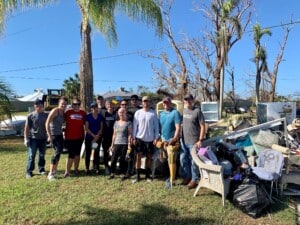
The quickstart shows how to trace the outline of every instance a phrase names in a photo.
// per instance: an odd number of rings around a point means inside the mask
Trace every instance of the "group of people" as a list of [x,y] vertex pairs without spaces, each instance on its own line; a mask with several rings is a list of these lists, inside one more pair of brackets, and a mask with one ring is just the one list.
[[[192,160],[191,154],[192,146],[196,143],[200,148],[205,135],[205,122],[201,109],[194,106],[194,97],[189,94],[184,97],[184,107],[182,115],[172,106],[172,100],[169,96],[162,99],[163,109],[158,116],[156,112],[151,106],[151,99],[147,96],[142,97],[140,107],[138,95],[131,95],[130,104],[125,100],[121,100],[119,107],[115,110],[111,101],[104,101],[103,96],[98,96],[96,102],[90,103],[90,111],[87,113],[80,108],[81,101],[76,97],[72,99],[71,107],[67,109],[67,100],[64,96],[59,99],[58,106],[48,114],[43,111],[43,103],[40,99],[34,102],[34,111],[27,116],[24,132],[24,143],[28,148],[28,157],[26,171],[26,178],[32,177],[35,164],[35,155],[39,150],[38,169],[39,174],[45,174],[45,154],[47,142],[51,143],[54,150],[47,178],[51,181],[56,179],[57,169],[60,158],[64,148],[68,150],[68,155],[64,177],[69,177],[71,173],[71,168],[74,167],[74,176],[79,174],[80,155],[83,142],[85,147],[85,164],[86,174],[91,174],[91,157],[93,161],[93,169],[96,174],[100,174],[100,145],[103,150],[103,163],[105,167],[105,173],[111,179],[115,179],[118,161],[120,172],[124,174],[121,178],[123,180],[131,177],[135,170],[135,178],[132,183],[140,182],[143,171],[141,167],[142,157],[145,157],[145,178],[149,183],[153,179],[151,169],[154,151],[158,149],[167,153],[170,176],[165,187],[170,188],[175,182],[177,167],[177,159],[179,154],[180,169],[183,180],[182,184],[195,189],[199,180],[199,172]],[[110,165],[108,159],[111,154]]]

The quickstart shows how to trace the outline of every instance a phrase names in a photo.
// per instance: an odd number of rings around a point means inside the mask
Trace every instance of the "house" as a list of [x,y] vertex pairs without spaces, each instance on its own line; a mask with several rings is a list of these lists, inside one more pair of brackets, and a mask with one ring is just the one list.
[[120,89],[115,91],[109,91],[104,94],[103,93],[103,97],[105,100],[109,100],[111,101],[115,100],[119,101],[126,100],[130,100],[130,97],[135,94],[135,93],[125,90],[125,88],[124,87],[120,87]]

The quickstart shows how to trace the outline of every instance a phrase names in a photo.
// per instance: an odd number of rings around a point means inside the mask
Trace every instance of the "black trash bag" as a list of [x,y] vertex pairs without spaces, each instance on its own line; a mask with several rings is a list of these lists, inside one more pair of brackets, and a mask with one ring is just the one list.
[[254,176],[249,176],[243,180],[243,183],[237,187],[233,194],[233,204],[247,214],[254,218],[257,218],[262,215],[266,213],[266,209],[270,204],[271,203],[266,190],[263,184],[260,183],[258,179]]
[[216,148],[215,153],[218,159],[224,159],[229,160],[233,167],[233,170],[235,170],[243,163],[248,163],[247,158],[245,153],[240,147],[236,146],[233,144],[225,142],[221,142],[216,144]]

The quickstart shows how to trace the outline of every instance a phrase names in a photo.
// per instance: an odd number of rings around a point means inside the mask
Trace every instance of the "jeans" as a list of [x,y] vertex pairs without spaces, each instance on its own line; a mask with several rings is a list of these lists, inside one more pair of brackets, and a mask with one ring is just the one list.
[[188,145],[184,144],[181,140],[180,158],[181,172],[183,178],[186,179],[190,179],[195,182],[198,182],[199,180],[199,171],[196,164],[193,162],[191,154],[192,149],[193,145]]
[[26,171],[27,174],[31,174],[35,167],[35,158],[37,151],[38,150],[39,150],[38,167],[39,172],[41,172],[45,170],[44,168],[45,166],[45,161],[46,143],[46,139],[34,139],[30,138],[30,143],[28,149],[28,155]]

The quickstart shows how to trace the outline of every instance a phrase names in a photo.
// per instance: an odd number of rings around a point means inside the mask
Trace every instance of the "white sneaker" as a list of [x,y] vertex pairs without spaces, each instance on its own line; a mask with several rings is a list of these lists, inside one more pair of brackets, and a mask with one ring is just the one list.
[[56,179],[54,175],[53,174],[49,174],[47,177],[49,181],[54,181]]

